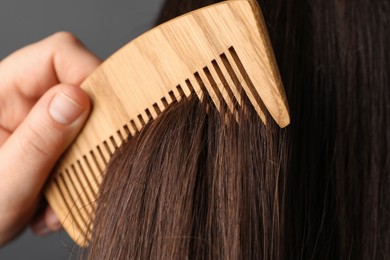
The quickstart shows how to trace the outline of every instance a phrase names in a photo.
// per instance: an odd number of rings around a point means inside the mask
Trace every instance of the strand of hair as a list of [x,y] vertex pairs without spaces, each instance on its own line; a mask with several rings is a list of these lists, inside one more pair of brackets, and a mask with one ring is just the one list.
[[[75,214],[72,209],[75,207],[71,207],[69,203],[69,198],[70,196],[68,192],[66,192],[67,188],[63,178],[63,174],[57,176],[59,177],[55,179],[55,183],[58,189],[60,195],[66,206],[68,214],[66,215],[64,219],[64,223],[66,222],[70,223],[70,224],[74,230],[74,234],[78,234],[79,232],[83,230],[80,225],[79,221],[77,221]],[[80,235],[84,235],[83,231]]]
[[[104,167],[102,167],[102,171],[103,172],[105,168],[108,163],[108,162],[104,156],[101,149],[99,145],[97,145],[96,148],[98,152],[98,153],[99,156],[102,160]],[[94,157],[97,158],[98,158],[98,157]]]
[[181,86],[179,85],[177,85],[176,88],[178,92],[181,99],[185,97],[186,97],[186,96]]
[[[94,162],[94,164],[91,165],[86,154],[85,156],[84,154],[83,159],[84,162],[87,166],[87,170],[88,168],[89,172],[88,176],[92,176],[93,181],[90,182],[91,185],[94,185],[93,188],[95,194],[97,195],[99,187],[98,189],[98,187],[101,182],[102,178],[103,178],[101,169],[98,165],[95,158],[94,159],[93,153],[90,153],[91,159],[92,157],[92,162]],[[97,168],[94,169],[92,167],[93,165]]]
[[69,212],[69,208],[67,205],[59,187],[58,182],[59,176],[63,174],[62,170],[61,172],[57,172],[59,173],[53,178],[54,188],[52,188],[52,191],[56,194],[54,195],[57,200],[57,205],[61,207],[63,212]]
[[[55,178],[53,183],[54,183],[55,188],[52,190],[54,191],[56,196],[59,200],[63,202],[63,204],[62,204],[66,210],[67,214],[64,218],[65,219],[61,220],[63,225],[68,225],[65,223],[70,223],[73,229],[73,233],[76,234],[80,234],[80,236],[84,235],[84,233],[80,233],[78,232],[82,230],[75,218],[66,198],[62,191],[60,182],[62,182],[60,178]],[[58,175],[59,176],[63,174],[62,173]]]
[[79,174],[76,169],[73,163],[72,165],[71,165],[72,173],[68,172],[68,176],[70,180],[71,183],[76,191],[77,195],[76,202],[76,204],[78,200],[80,205],[79,204],[78,208],[81,214],[85,220],[86,221],[86,225],[88,226],[92,219],[92,215],[91,200],[88,195],[88,191],[86,189],[87,184],[83,183],[79,177]]
[[[84,169],[80,160],[77,160],[76,162],[81,173],[82,174],[80,174],[85,181],[87,187],[84,187],[84,188],[89,190],[89,192],[87,192],[88,201],[93,202],[97,195],[97,191],[92,187],[92,183],[90,182],[95,182],[95,184],[97,184],[95,179],[91,180],[89,180],[85,170]],[[94,174],[90,174],[90,176],[94,177],[96,175]],[[97,188],[97,185],[96,186]]]
[[69,196],[68,196],[72,211],[73,209],[74,211],[74,217],[81,220],[83,226],[79,226],[81,227],[86,226],[88,217],[83,207],[81,197],[78,190],[75,186],[75,184],[70,176],[69,169],[65,169],[65,174],[61,175],[61,177],[64,183],[65,191]]
[[79,198],[81,202],[84,206],[87,205],[90,200],[88,197],[87,192],[85,185],[85,182],[82,182],[80,178],[81,173],[80,175],[73,163],[70,166],[70,170],[68,170],[68,175],[71,181],[74,185],[74,187],[77,191],[79,195]]

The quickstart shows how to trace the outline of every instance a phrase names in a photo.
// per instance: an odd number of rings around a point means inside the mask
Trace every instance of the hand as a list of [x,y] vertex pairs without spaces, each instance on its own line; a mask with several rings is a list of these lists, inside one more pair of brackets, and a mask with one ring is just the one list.
[[[56,161],[78,133],[88,116],[90,108],[89,98],[84,91],[79,88],[80,83],[101,63],[98,58],[85,49],[75,37],[68,33],[58,33],[39,42],[26,47],[14,53],[0,62],[0,246],[11,240],[29,224],[36,213],[41,197],[42,189],[49,174]],[[56,230],[61,226],[51,210],[47,209],[35,224],[35,230],[42,233],[42,229]]]

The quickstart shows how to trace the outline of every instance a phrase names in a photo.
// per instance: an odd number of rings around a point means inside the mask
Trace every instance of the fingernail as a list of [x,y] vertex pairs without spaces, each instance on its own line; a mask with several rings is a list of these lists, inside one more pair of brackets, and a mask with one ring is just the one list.
[[64,125],[68,125],[75,121],[80,115],[84,109],[83,106],[82,106],[68,96],[62,92],[60,92],[55,95],[51,101],[50,105],[49,106],[49,112],[52,118],[59,123]]

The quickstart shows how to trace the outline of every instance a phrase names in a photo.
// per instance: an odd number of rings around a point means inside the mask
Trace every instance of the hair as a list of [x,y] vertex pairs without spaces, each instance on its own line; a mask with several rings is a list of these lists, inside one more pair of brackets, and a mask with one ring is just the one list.
[[[365,0],[348,1],[330,0],[295,1],[263,0],[261,5],[288,98],[292,123],[285,129],[279,129],[272,121],[264,126],[250,105],[239,108],[235,114],[228,113],[225,108],[218,112],[208,98],[202,100],[192,97],[173,104],[155,120],[146,125],[140,133],[126,142],[111,160],[100,191],[89,255],[89,259],[169,259],[173,258],[212,259],[390,259],[390,69],[390,3],[386,0],[371,1]],[[163,8],[159,23],[192,10],[217,2],[208,0],[196,1],[168,0]]]

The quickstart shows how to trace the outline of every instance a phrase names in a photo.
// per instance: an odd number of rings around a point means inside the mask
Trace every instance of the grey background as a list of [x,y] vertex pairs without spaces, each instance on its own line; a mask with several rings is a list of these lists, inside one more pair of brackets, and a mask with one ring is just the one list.
[[[30,43],[37,41],[58,31],[69,31],[73,33],[91,50],[104,59],[120,47],[153,26],[157,14],[161,7],[163,0],[118,0],[114,1],[94,0],[84,0],[80,1],[74,0],[37,0],[33,1],[25,0],[1,0],[0,5],[0,60],[12,52]],[[28,259],[76,259],[79,251],[64,231],[44,238],[36,238],[28,228],[23,235],[0,250],[0,260],[15,259],[19,260]]]

